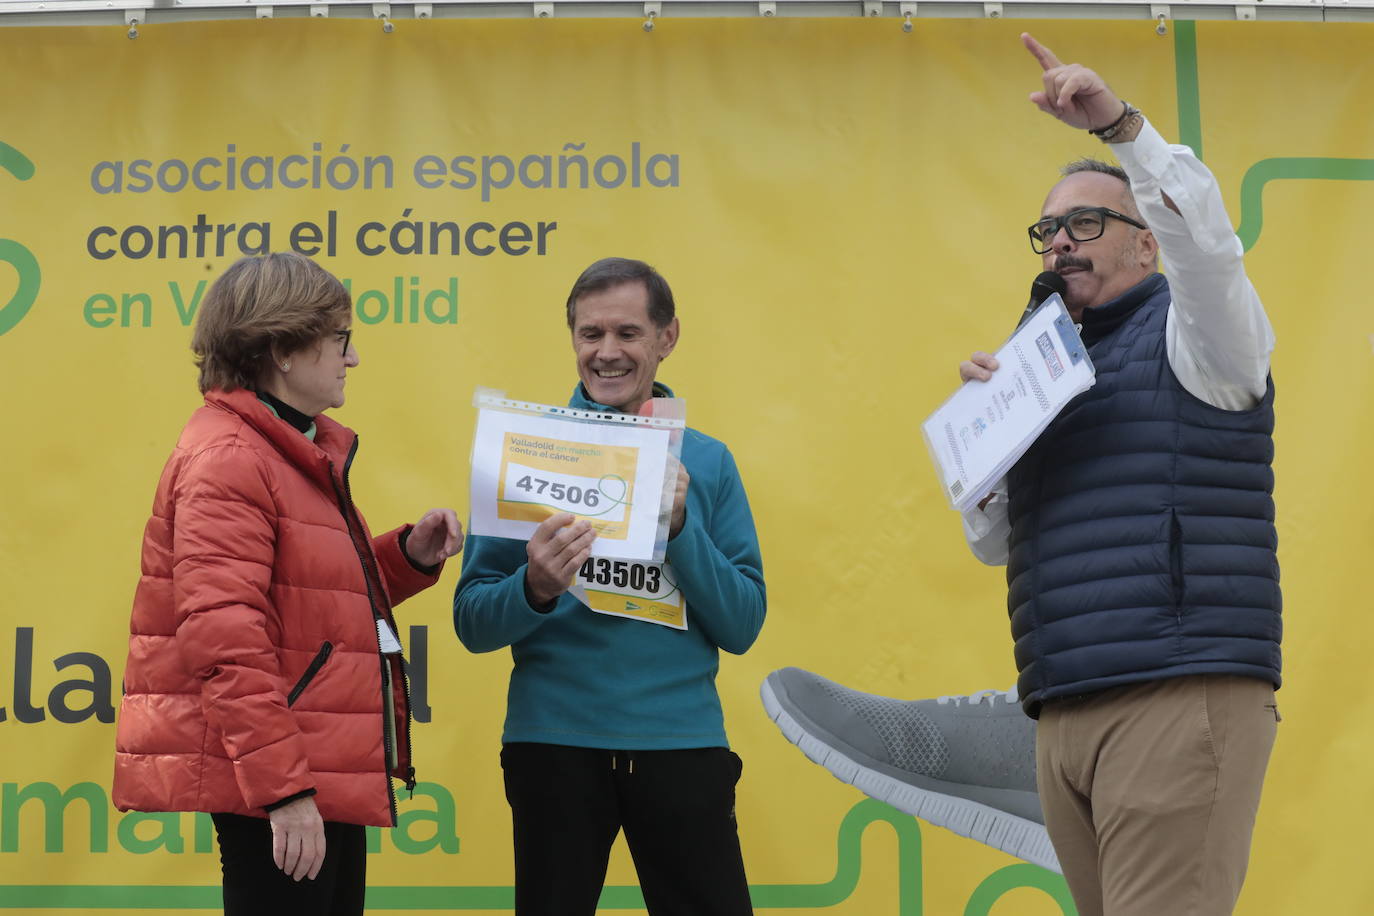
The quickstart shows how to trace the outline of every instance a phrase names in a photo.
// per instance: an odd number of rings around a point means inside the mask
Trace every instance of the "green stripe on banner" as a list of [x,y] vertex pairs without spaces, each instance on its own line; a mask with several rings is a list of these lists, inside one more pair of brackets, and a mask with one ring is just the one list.
[[[837,835],[837,866],[833,879],[819,884],[751,885],[751,894],[755,908],[826,908],[848,899],[858,885],[862,863],[861,836],[870,824],[889,823],[897,836],[898,898],[894,916],[922,916],[922,848],[919,822],[889,806],[871,799],[857,803],[841,822]],[[221,909],[221,888],[200,886],[0,885],[0,908],[153,909]],[[514,910],[514,888],[507,886],[381,886],[368,888],[366,904],[369,909],[392,910]],[[612,886],[604,889],[600,902],[601,909],[644,910],[643,898],[638,886]]]
[[[1269,182],[1277,180],[1330,180],[1363,181],[1374,180],[1374,159],[1307,157],[1275,157],[1259,161],[1248,169],[1242,181],[1240,200],[1240,224],[1236,232],[1247,252],[1257,243],[1263,227],[1263,191]],[[1176,88],[1180,142],[1192,149],[1199,160],[1203,159],[1196,25],[1195,20],[1177,21],[1174,28]]]
[[835,876],[829,882],[813,885],[755,885],[750,888],[755,908],[821,908],[833,906],[848,898],[857,886],[862,864],[861,836],[869,825],[881,821],[891,825],[897,836],[898,902],[893,913],[897,916],[919,916],[923,912],[922,895],[922,842],[918,820],[887,805],[867,798],[853,807],[839,826],[837,838],[837,864]]
[[1199,160],[1203,160],[1203,156],[1196,32],[1196,22],[1192,20],[1175,21],[1174,34],[1176,87],[1180,143],[1190,147]]
[[29,158],[10,145],[0,141],[0,167],[7,171],[16,178],[22,181],[30,179],[35,171],[35,166]]
[[0,908],[147,909],[222,909],[221,887],[148,885],[0,885]]
[[[923,916],[923,883],[922,840],[919,821],[885,804],[868,798],[855,805],[840,824],[836,840],[837,862],[834,878],[819,884],[751,885],[751,895],[755,909],[820,909],[836,906],[848,898],[858,886],[862,869],[862,835],[870,825],[881,822],[892,826],[897,842],[897,901],[892,916]],[[0,909],[161,909],[220,910],[222,902],[219,886],[111,885],[0,885]],[[367,890],[366,907],[373,910],[514,910],[514,888],[507,886],[378,886]],[[964,916],[987,916],[993,904],[1011,889],[1026,888],[1041,890],[1057,902],[1066,916],[1077,916],[1066,886],[1061,876],[1036,866],[1017,864],[998,870],[981,883],[968,902]],[[609,910],[644,910],[643,896],[637,886],[610,886],[603,891],[598,907]]]
[[1010,890],[1025,887],[1039,889],[1054,899],[1065,916],[1079,916],[1066,883],[1061,876],[1035,865],[1021,863],[1003,868],[989,876],[976,888],[965,909],[964,916],[990,916],[992,908],[1001,897]]
[[1263,190],[1269,182],[1277,180],[1305,179],[1310,180],[1352,180],[1365,181],[1374,180],[1374,159],[1285,157],[1260,160],[1248,169],[1242,181],[1240,198],[1241,221],[1237,234],[1247,252],[1256,243],[1263,227]]

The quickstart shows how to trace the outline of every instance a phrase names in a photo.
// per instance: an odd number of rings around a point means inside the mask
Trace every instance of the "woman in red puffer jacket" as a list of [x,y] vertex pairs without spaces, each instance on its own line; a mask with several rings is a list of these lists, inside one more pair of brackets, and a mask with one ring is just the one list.
[[120,810],[209,812],[213,817],[221,849],[226,913],[362,913],[366,857],[364,825],[394,826],[396,813],[391,777],[415,785],[409,743],[409,703],[392,606],[434,583],[445,559],[461,550],[462,530],[452,509],[433,509],[416,522],[373,538],[353,502],[348,474],[359,444],[356,434],[322,414],[343,404],[346,372],[359,363],[350,339],[351,299],[339,281],[303,255],[275,254],[239,260],[214,283],[199,311],[193,342],[205,404],[192,415],[162,473],[145,533],[117,733],[113,801]]

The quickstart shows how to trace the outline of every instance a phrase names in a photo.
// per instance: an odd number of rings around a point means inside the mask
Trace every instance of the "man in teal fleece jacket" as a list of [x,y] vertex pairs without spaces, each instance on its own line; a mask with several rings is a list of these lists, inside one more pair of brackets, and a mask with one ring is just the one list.
[[[721,649],[738,654],[749,649],[764,623],[766,600],[759,548],[747,497],[731,454],[724,444],[690,428],[685,434],[664,564],[644,564],[642,581],[676,582],[685,601],[685,629],[595,612],[567,590],[576,575],[585,574],[594,535],[588,523],[563,512],[543,522],[529,541],[469,536],[453,605],[457,634],[469,651],[488,652],[510,645],[513,661],[501,758],[514,829],[517,915],[588,916],[595,913],[613,840],[623,828],[651,916],[733,916],[752,912],[734,815],[734,792],[742,763],[728,747],[715,681]],[[566,306],[580,380],[569,404],[575,408],[636,413],[649,398],[673,394],[655,380],[659,363],[675,348],[680,330],[671,291],[661,275],[641,261],[611,258],[594,263],[577,279]]]

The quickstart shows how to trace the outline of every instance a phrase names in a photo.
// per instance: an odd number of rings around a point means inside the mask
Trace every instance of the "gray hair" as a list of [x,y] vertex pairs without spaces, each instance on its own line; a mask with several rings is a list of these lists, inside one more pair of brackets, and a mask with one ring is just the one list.
[[1139,219],[1139,211],[1131,189],[1129,177],[1123,168],[1117,165],[1090,157],[1084,157],[1068,163],[1060,169],[1061,175],[1066,178],[1072,175],[1085,172],[1104,174],[1119,180],[1123,185],[1123,200],[1126,214]]

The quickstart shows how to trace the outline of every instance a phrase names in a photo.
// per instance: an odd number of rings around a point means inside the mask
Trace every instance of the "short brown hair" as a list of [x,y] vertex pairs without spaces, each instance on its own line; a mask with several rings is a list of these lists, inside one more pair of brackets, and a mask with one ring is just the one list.
[[658,271],[644,261],[617,257],[610,257],[596,261],[582,272],[576,281],[566,301],[566,316],[569,329],[574,329],[576,302],[582,295],[603,291],[625,283],[642,282],[648,293],[648,316],[657,329],[665,328],[675,318],[675,303],[670,287]]
[[293,352],[347,324],[352,310],[351,296],[337,278],[305,256],[294,253],[277,253],[245,257],[232,264],[212,285],[200,307],[191,344],[199,371],[198,385],[202,393],[215,388],[231,391],[240,388],[255,389],[267,362],[275,355]]

